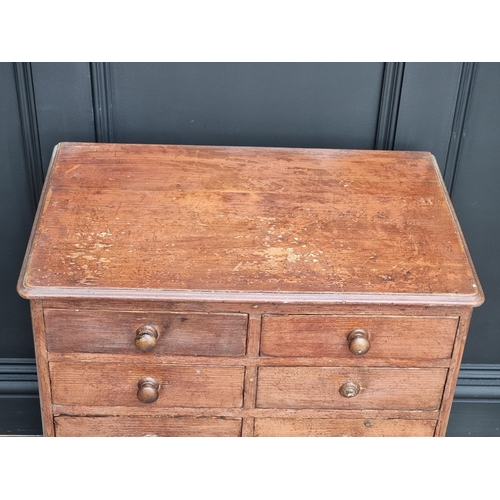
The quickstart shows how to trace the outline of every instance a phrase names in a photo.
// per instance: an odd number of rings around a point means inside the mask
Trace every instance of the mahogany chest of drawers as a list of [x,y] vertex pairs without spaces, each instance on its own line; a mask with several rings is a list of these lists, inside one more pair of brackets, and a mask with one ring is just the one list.
[[19,293],[31,301],[44,432],[48,436],[444,436],[472,310],[483,302],[483,293],[433,155],[423,152],[406,152],[230,147],[63,143],[55,148],[18,286]]

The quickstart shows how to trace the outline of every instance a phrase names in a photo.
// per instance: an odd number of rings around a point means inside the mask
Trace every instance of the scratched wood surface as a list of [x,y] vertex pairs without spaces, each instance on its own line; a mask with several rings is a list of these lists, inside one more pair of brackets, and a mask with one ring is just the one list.
[[[331,356],[337,358],[355,359],[361,365],[371,358],[381,358],[397,360],[410,359],[428,359],[433,360],[451,358],[459,318],[380,316],[367,316],[345,315],[341,316],[317,315],[263,315],[262,327],[261,354],[269,356],[306,356],[314,357]],[[357,328],[363,328],[367,333],[370,344],[369,351],[362,355],[354,355],[349,351],[348,333]]]
[[109,437],[153,436],[164,437],[236,437],[241,435],[242,419],[182,417],[178,417],[124,416],[119,417],[109,416],[100,416],[98,417],[58,417],[54,419],[56,431],[56,436],[79,437],[98,437],[102,436]]
[[[147,312],[111,311],[104,309],[91,311],[46,309],[44,313],[47,348],[51,352],[78,352],[124,354],[131,354],[140,359],[165,355],[218,356],[244,356],[246,345],[247,315],[238,314],[171,313]],[[154,326],[159,335],[156,346],[149,352],[141,352],[135,345],[136,329],[143,325]]]
[[429,420],[417,420],[395,419],[380,420],[376,419],[321,419],[261,418],[255,420],[255,436],[266,437],[336,437],[340,436],[353,437],[404,437],[408,436],[419,437],[433,437],[436,421]]
[[[334,367],[260,367],[258,371],[258,381],[256,408],[312,408],[351,409],[434,410],[440,407],[447,370],[440,368],[410,368]],[[361,391],[354,397],[343,397],[339,392],[339,388],[348,381],[358,383]]]
[[[145,366],[123,363],[90,363],[50,362],[50,373],[52,388],[52,400],[54,404],[78,405],[139,407],[147,411],[152,407],[204,407],[211,408],[242,407],[244,367],[186,366],[152,365]],[[152,377],[160,383],[158,400],[153,403],[143,403],[137,398],[138,382],[142,377]]]
[[483,296],[431,155],[423,152],[366,151],[67,143],[62,143],[56,153],[32,239],[31,257],[26,260],[19,284],[19,292],[26,297],[74,296],[89,297],[171,298],[178,292],[218,292],[258,293],[299,294],[302,299],[311,294],[331,294],[332,299],[341,300],[350,294],[376,300],[388,294],[415,296],[422,294],[453,303],[481,304]]

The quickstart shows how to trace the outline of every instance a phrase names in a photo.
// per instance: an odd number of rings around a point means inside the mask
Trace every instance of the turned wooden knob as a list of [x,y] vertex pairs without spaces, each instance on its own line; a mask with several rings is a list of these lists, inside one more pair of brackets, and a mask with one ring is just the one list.
[[152,326],[147,325],[143,325],[136,330],[135,335],[136,333],[135,343],[136,347],[141,351],[146,352],[152,350],[156,346],[159,335],[157,330]]
[[352,354],[359,355],[364,355],[369,351],[370,347],[370,343],[368,339],[368,334],[365,329],[360,328],[356,328],[348,334],[347,338],[349,345],[349,349]]
[[360,385],[355,382],[345,382],[339,389],[339,393],[344,397],[349,398],[354,397],[358,394],[360,390]]
[[139,380],[138,384],[138,388],[137,397],[141,402],[146,403],[154,403],[158,399],[159,393],[159,383],[156,379],[149,377],[144,377]]

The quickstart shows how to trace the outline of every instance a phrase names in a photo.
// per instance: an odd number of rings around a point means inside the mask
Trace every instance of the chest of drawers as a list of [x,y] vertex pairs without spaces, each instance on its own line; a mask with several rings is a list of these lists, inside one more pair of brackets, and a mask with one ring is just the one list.
[[44,434],[54,436],[443,436],[446,428],[472,310],[483,302],[483,293],[434,158],[429,153],[268,148],[62,143],[55,148],[18,285],[19,293],[31,302]]

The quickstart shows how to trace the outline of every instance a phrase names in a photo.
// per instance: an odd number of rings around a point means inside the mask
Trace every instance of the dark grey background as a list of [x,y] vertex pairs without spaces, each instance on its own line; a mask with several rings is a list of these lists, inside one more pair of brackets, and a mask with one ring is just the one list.
[[41,434],[33,345],[28,303],[16,294],[16,285],[40,191],[53,148],[60,141],[79,141],[270,146],[370,149],[425,150],[434,153],[443,173],[487,298],[485,304],[474,313],[447,435],[452,436],[500,436],[500,338],[496,333],[500,318],[500,167],[500,63],[0,63],[0,434]]

